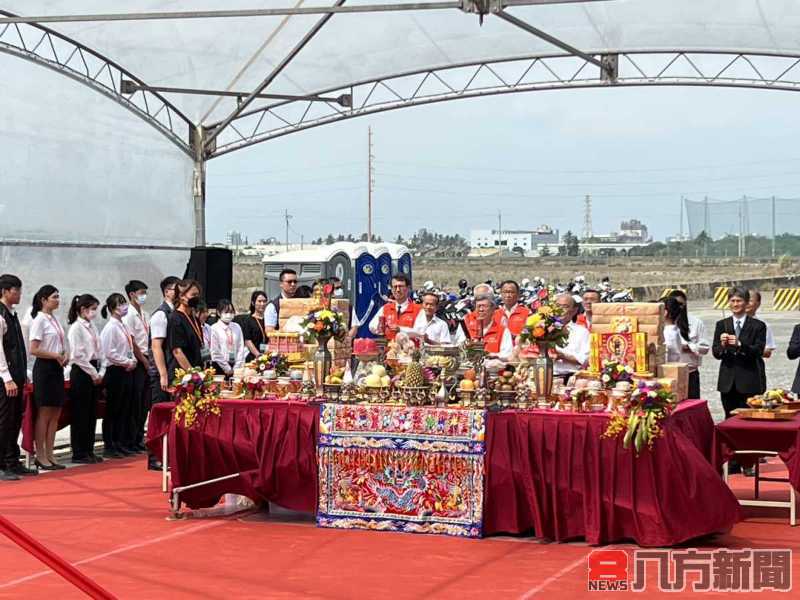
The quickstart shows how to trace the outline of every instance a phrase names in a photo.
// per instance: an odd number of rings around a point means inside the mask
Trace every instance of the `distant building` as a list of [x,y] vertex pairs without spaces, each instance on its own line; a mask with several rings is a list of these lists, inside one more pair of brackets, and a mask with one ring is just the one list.
[[594,234],[590,240],[582,240],[589,241],[594,244],[626,244],[630,243],[639,244],[646,244],[651,242],[652,238],[649,234],[647,226],[637,219],[632,219],[627,221],[623,221],[618,232],[607,234]]
[[527,253],[535,250],[538,245],[545,244],[557,244],[560,238],[559,231],[545,225],[532,230],[471,230],[470,235],[470,247],[474,249],[484,249],[491,248],[512,251],[518,248]]

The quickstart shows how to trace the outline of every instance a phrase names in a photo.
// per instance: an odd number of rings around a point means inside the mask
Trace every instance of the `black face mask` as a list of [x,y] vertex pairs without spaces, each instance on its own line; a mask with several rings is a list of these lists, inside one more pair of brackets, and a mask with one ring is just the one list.
[[196,297],[189,299],[187,302],[187,306],[193,309],[197,309],[200,304],[201,300],[200,297]]

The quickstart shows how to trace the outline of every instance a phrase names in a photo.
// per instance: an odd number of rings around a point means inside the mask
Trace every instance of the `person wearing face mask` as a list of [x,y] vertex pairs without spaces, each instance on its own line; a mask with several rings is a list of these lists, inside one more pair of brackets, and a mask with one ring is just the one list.
[[23,414],[23,389],[27,379],[27,357],[26,346],[20,322],[15,309],[21,300],[22,282],[17,276],[10,274],[2,274],[0,280],[0,481],[12,481],[20,479],[20,475],[36,475],[38,471],[25,467],[20,461],[20,449],[17,443],[21,427]]
[[233,321],[235,314],[235,309],[231,301],[225,299],[218,302],[217,308],[220,318],[211,328],[210,345],[212,363],[217,373],[229,376],[233,374],[234,369],[240,368],[245,364],[246,350],[244,344],[243,332],[238,324]]
[[34,295],[30,335],[31,354],[36,358],[33,369],[34,401],[37,408],[35,431],[36,466],[43,470],[56,470],[66,468],[56,462],[53,454],[55,437],[61,410],[66,398],[64,383],[64,369],[69,359],[66,347],[66,338],[63,328],[53,314],[60,306],[60,293],[53,285],[45,285]]
[[147,284],[137,280],[131,280],[125,287],[125,291],[129,304],[129,310],[123,318],[123,323],[134,338],[134,354],[137,361],[137,366],[133,373],[132,401],[133,425],[132,437],[134,441],[132,446],[140,451],[145,451],[144,438],[144,429],[149,409],[151,393],[148,376],[150,370],[149,351],[150,336],[149,325],[149,316],[143,307],[147,299]]
[[108,321],[101,333],[101,349],[106,370],[104,381],[106,389],[106,413],[103,422],[104,458],[119,458],[139,453],[133,446],[133,412],[132,408],[133,380],[133,373],[137,365],[134,349],[136,343],[123,321],[130,307],[122,294],[114,293],[108,297],[101,313]]
[[261,290],[252,292],[249,313],[251,314],[245,316],[240,324],[244,337],[245,345],[248,351],[247,361],[252,361],[267,350],[267,332],[265,324],[265,312],[269,302],[266,293]]
[[92,464],[102,462],[102,458],[95,455],[94,450],[96,423],[96,406],[103,379],[100,370],[101,347],[99,334],[93,322],[98,312],[99,301],[89,293],[73,297],[68,314],[69,331],[67,336],[70,349],[70,442],[72,453],[71,462],[81,464]]
[[196,367],[203,367],[205,361],[210,360],[210,354],[203,344],[203,334],[202,325],[197,316],[197,310],[201,303],[201,286],[197,281],[189,279],[178,282],[176,290],[176,309],[170,316],[168,323],[167,344],[170,351],[168,358],[168,368],[170,373],[174,373],[176,368],[187,370]]

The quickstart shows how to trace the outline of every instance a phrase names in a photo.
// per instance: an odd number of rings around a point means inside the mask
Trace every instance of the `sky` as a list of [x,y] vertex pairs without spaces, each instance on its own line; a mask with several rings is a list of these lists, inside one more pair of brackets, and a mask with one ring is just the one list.
[[[223,242],[229,230],[239,230],[252,241],[273,236],[285,240],[284,209],[290,213],[290,244],[331,234],[366,232],[367,208],[367,129],[372,126],[375,158],[374,232],[386,239],[409,235],[420,228],[468,236],[471,229],[496,228],[500,210],[503,229],[529,229],[545,224],[564,231],[582,232],[585,194],[591,195],[593,232],[602,233],[618,230],[621,220],[636,217],[646,224],[656,240],[680,233],[681,195],[693,200],[734,200],[743,196],[800,198],[800,121],[797,117],[798,94],[792,92],[714,88],[657,87],[536,92],[454,101],[363,117],[286,136],[212,160],[207,171],[207,225],[209,242]],[[788,216],[800,217],[800,206],[785,205],[777,227],[790,229]]]

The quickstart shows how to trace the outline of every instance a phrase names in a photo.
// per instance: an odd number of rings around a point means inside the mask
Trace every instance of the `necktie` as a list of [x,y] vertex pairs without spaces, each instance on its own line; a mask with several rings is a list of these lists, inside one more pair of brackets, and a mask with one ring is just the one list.
[[742,327],[741,320],[736,320],[735,325],[735,334],[737,338],[739,338],[741,334]]

